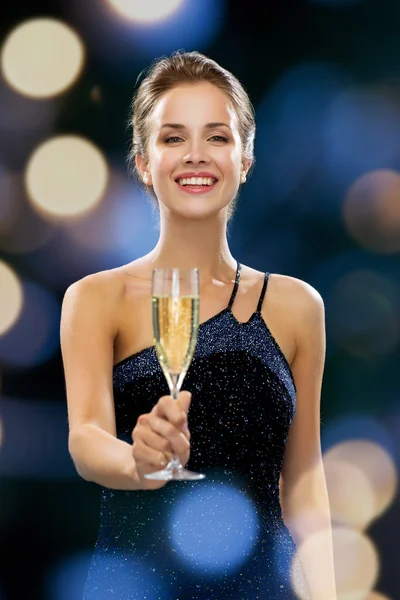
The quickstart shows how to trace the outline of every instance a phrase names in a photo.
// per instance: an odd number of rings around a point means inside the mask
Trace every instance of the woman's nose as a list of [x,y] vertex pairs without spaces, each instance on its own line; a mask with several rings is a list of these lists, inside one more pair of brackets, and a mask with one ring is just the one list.
[[205,163],[209,162],[209,156],[206,150],[202,144],[198,143],[192,143],[189,148],[189,152],[187,152],[183,158],[184,163]]

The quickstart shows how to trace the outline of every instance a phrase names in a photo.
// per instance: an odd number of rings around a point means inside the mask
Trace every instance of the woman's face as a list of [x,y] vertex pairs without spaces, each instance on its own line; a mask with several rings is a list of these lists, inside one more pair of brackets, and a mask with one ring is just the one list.
[[149,175],[148,183],[152,185],[159,202],[172,211],[191,217],[200,217],[212,214],[228,206],[237,193],[242,171],[247,171],[249,165],[244,165],[242,155],[242,146],[238,128],[238,119],[227,95],[214,85],[207,82],[180,85],[168,91],[160,100],[149,118],[150,131],[148,147],[148,160],[147,165],[141,157],[137,157],[137,163],[142,174],[146,171]]

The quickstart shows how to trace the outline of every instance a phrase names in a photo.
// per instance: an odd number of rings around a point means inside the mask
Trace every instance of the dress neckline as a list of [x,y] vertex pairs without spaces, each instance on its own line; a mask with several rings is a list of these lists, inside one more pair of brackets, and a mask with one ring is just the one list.
[[[237,319],[229,306],[228,306],[212,316],[205,321],[199,324],[199,332],[202,327],[209,324],[219,317],[226,313],[228,314],[235,324],[240,327],[245,327],[249,325],[257,319],[264,328],[273,345],[285,364],[295,389],[296,391],[296,386],[292,369],[287,359],[275,337],[274,337],[262,315],[259,309],[255,310],[247,321],[242,322]],[[113,367],[113,373],[125,363],[135,359],[144,354],[151,352],[156,353],[155,344],[144,348],[118,361]]]
[[[259,310],[254,311],[251,315],[247,321],[242,322],[237,319],[229,306],[228,306],[223,309],[206,320],[199,324],[199,331],[202,327],[207,325],[217,318],[221,316],[227,312],[230,316],[238,326],[245,326],[249,324],[254,320],[257,315],[261,316]],[[119,361],[113,365],[113,370],[117,368],[127,361],[133,359],[142,354],[151,350],[155,350],[155,345],[153,344],[127,356]]]
[[[253,313],[247,322],[242,323],[236,319],[232,312],[232,306],[235,299],[236,295],[239,285],[242,267],[241,263],[237,259],[236,264],[237,262],[234,286],[227,306],[223,309],[205,321],[199,324],[199,330],[203,326],[210,322],[217,317],[227,312],[229,312],[235,320],[239,325],[248,323],[254,316],[254,315],[258,310]],[[131,354],[124,358],[119,361],[113,365],[113,370],[119,366],[126,361],[135,357],[143,353],[152,349],[156,350],[154,343],[153,345],[146,347],[139,351]]]

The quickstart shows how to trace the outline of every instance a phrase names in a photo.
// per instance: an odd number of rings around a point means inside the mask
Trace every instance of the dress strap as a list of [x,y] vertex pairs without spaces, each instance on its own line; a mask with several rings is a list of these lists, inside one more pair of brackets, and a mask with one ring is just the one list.
[[263,286],[259,300],[257,308],[257,312],[260,312],[267,287],[270,273],[268,272],[265,273],[265,274]]
[[235,284],[229,301],[228,308],[229,309],[231,309],[238,289],[240,279],[241,269],[241,265],[237,260],[237,267]]

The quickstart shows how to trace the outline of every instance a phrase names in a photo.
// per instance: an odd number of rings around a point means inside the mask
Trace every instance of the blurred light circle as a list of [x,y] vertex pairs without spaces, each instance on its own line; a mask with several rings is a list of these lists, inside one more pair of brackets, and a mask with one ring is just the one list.
[[[327,109],[348,83],[349,75],[334,64],[319,62],[311,62],[297,65],[284,73],[277,81],[257,108],[258,122],[255,144],[255,151],[262,168],[249,182],[249,186],[259,186],[253,196],[259,197],[262,204],[262,210],[268,210],[274,200],[279,201],[289,196],[302,184],[309,173],[314,171],[320,160],[323,149],[323,131]],[[263,201],[266,186],[268,190],[268,206]],[[304,144],[306,138],[308,143]]]
[[392,456],[395,454],[397,446],[394,442],[395,436],[390,433],[385,425],[367,413],[357,411],[353,413],[349,413],[330,420],[324,427],[324,434],[322,440],[322,448],[324,454],[330,448],[344,441],[354,441],[355,439],[368,440],[384,448],[387,453]]
[[20,315],[23,303],[23,293],[20,281],[13,269],[4,262],[0,260],[0,288],[1,292],[0,297],[0,335],[4,335],[8,330],[12,328]]
[[149,204],[143,192],[128,178],[127,173],[111,169],[109,184],[102,202],[96,206],[94,210],[75,219],[62,222],[57,229],[57,235],[52,237],[47,244],[42,246],[34,253],[30,253],[26,258],[31,269],[40,276],[40,280],[62,291],[75,281],[95,271],[115,268],[149,252],[157,244],[158,235]]
[[18,367],[32,366],[44,363],[59,349],[59,330],[60,308],[58,300],[49,292],[36,283],[29,281],[22,281],[23,296],[24,300],[22,309],[19,313],[18,318],[11,329],[7,330],[0,338],[0,360],[7,365]]
[[373,271],[365,270],[359,270],[348,273],[337,280],[326,300],[326,305],[329,312],[328,324],[330,331],[330,335],[336,344],[354,356],[365,357],[377,356],[392,352],[399,342],[400,330],[400,323],[398,311],[400,292],[395,282]]
[[324,143],[323,158],[328,169],[334,173],[337,178],[347,181],[351,177],[358,176],[368,170],[384,168],[400,159],[400,113],[394,103],[382,93],[374,91],[363,91],[356,89],[339,93],[326,109],[324,117],[323,134]]
[[247,498],[238,490],[219,482],[217,484],[208,483],[187,492],[183,492],[179,502],[174,505],[170,514],[169,523],[171,544],[184,563],[188,563],[191,567],[211,574],[234,569],[246,560],[257,540],[258,518],[257,512],[251,500]]
[[96,146],[86,139],[76,136],[58,136],[45,142],[37,148],[31,157],[26,168],[25,183],[28,193],[34,207],[46,216],[56,218],[74,217],[90,210],[101,200],[108,182],[108,167],[104,156]]
[[[350,440],[341,443],[333,447],[326,452],[324,456],[324,464],[327,465],[331,462],[351,465],[361,471],[368,480],[373,494],[373,506],[369,507],[363,506],[370,511],[370,521],[381,515],[391,504],[395,496],[397,488],[397,471],[392,457],[379,445],[370,441],[364,440]],[[364,515],[367,516],[366,509]]]
[[167,18],[182,4],[183,0],[146,0],[145,2],[142,0],[108,0],[112,7],[120,14],[130,20],[146,23],[157,21]]
[[[331,510],[331,519],[335,525],[348,526],[362,530],[372,521],[375,515],[375,494],[370,481],[359,467],[343,460],[327,460],[324,454],[324,468]],[[302,475],[291,493],[291,502],[297,506],[306,506],[310,488],[312,488],[315,474],[311,468]],[[294,528],[300,530],[306,528],[312,530],[318,529],[320,518],[317,511],[306,509],[298,512],[295,518],[286,515],[286,522],[290,521]],[[324,503],[324,497],[316,498],[316,505]]]
[[4,43],[1,55],[1,66],[4,77],[11,87],[21,93],[31,97],[42,98],[54,96],[62,92],[72,85],[77,78],[83,66],[84,54],[83,44],[75,32],[67,25],[57,20],[49,18],[38,18],[24,22],[11,31]]
[[400,173],[390,170],[377,170],[360,177],[350,188],[343,204],[343,216],[348,231],[357,242],[368,249],[386,254],[400,252]]
[[126,174],[111,169],[107,192],[102,202],[92,211],[81,218],[65,224],[65,232],[73,241],[74,245],[78,245],[80,255],[84,249],[89,249],[97,253],[101,252],[116,253],[125,250],[124,255],[127,261],[131,259],[132,251],[139,255],[148,246],[148,242],[156,242],[156,235],[151,234],[151,220],[148,216],[148,207],[141,191],[129,181]]
[[292,585],[299,598],[305,599],[304,590],[305,585],[298,575],[301,571],[301,564],[313,564],[313,589],[324,598],[334,597],[333,591],[326,588],[330,573],[323,561],[322,547],[333,543],[337,596],[338,600],[365,600],[365,597],[373,587],[377,579],[379,571],[379,557],[373,544],[366,536],[355,530],[342,527],[332,527],[332,537],[330,530],[322,530],[308,537],[304,543],[299,546],[292,564]]
[[200,51],[209,47],[224,24],[228,0],[203,0],[199,2],[189,1],[155,0],[147,1],[134,0],[98,2],[98,0],[71,0],[70,4],[74,20],[90,46],[91,51],[100,56],[103,67],[110,68],[114,78],[122,78],[131,84],[132,80],[132,70],[137,73],[143,70],[155,57],[172,53],[178,49],[193,48]]
[[391,600],[389,597],[381,593],[376,591],[371,591],[365,599],[366,600]]
[[329,499],[332,521],[337,525],[341,525],[355,528],[361,530],[365,529],[373,519],[375,515],[375,495],[370,482],[365,474],[356,466],[340,460],[324,460],[324,468]]

